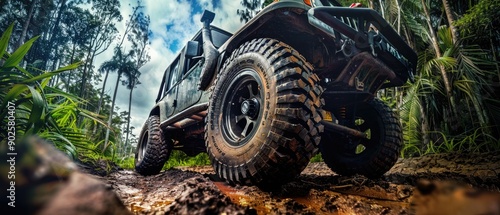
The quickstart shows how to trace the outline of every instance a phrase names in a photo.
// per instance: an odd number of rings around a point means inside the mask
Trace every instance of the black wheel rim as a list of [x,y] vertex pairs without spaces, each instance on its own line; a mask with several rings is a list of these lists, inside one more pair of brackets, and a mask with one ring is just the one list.
[[137,162],[141,162],[144,157],[146,153],[147,146],[149,133],[148,131],[145,131],[139,144],[138,149],[137,158]]
[[381,134],[382,132],[381,128],[383,128],[382,121],[379,117],[376,112],[370,109],[366,109],[361,111],[355,118],[354,123],[355,127],[354,128],[366,134],[368,138],[344,137],[342,142],[343,146],[342,154],[348,157],[357,158],[355,157],[365,156],[373,153],[378,149],[378,145],[382,144]]
[[262,117],[262,108],[264,103],[263,96],[262,83],[260,78],[256,71],[252,69],[245,69],[238,73],[238,76],[234,77],[226,89],[221,109],[223,110],[222,123],[222,135],[230,146],[236,147],[240,147],[246,144],[255,134]]

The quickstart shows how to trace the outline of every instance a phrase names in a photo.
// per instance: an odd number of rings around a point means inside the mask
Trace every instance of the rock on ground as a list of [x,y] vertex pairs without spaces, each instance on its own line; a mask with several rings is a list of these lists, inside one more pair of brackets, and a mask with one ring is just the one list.
[[0,179],[1,190],[6,191],[10,186],[11,182],[15,182],[15,207],[7,206],[11,199],[1,197],[2,214],[10,214],[73,215],[93,214],[98,215],[111,214],[132,214],[124,206],[121,201],[108,185],[90,175],[79,172],[77,166],[64,154],[58,150],[51,144],[37,137],[30,137],[16,146],[16,151],[17,155],[4,157],[7,155],[5,144],[0,150],[0,172],[7,173],[10,168],[9,164],[5,161],[11,157],[15,157],[16,162],[15,167],[15,179],[11,180],[3,176]]

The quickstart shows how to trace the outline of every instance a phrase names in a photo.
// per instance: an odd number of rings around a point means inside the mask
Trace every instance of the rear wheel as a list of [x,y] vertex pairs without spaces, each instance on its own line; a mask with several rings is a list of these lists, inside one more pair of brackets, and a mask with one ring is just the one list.
[[211,95],[205,130],[207,151],[216,172],[219,176],[231,182],[246,183],[255,183],[263,185],[280,184],[292,179],[304,169],[312,156],[316,153],[323,127],[320,123],[321,117],[318,111],[321,105],[320,96],[322,89],[318,84],[319,78],[311,72],[312,68],[297,52],[287,45],[272,39],[256,39],[244,44],[233,52],[232,56],[228,59],[218,76]]
[[139,174],[144,175],[151,175],[158,174],[161,170],[165,162],[167,161],[173,146],[172,140],[170,138],[166,138],[165,135],[160,127],[160,121],[158,116],[150,116],[142,128],[140,136],[135,155],[135,169]]
[[357,138],[341,134],[326,130],[322,135],[320,147],[323,158],[326,164],[335,172],[342,175],[349,175],[360,174],[372,178],[379,177],[389,170],[396,162],[402,146],[402,135],[401,126],[397,117],[388,106],[378,99],[374,99],[365,103],[359,104],[355,112],[353,120],[351,124],[356,129],[366,134],[368,138]]

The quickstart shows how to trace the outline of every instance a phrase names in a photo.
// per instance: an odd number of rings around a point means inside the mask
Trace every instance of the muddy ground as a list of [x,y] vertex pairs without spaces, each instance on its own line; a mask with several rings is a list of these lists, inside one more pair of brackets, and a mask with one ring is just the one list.
[[126,207],[135,214],[309,214],[500,214],[500,152],[483,154],[460,154],[432,155],[416,158],[400,160],[389,172],[379,179],[371,180],[361,176],[348,177],[336,175],[323,163],[311,163],[300,176],[291,182],[273,190],[262,190],[254,186],[232,186],[217,178],[210,166],[203,167],[177,168],[161,172],[159,175],[144,177],[130,170],[120,170],[100,178],[108,183],[122,200]]

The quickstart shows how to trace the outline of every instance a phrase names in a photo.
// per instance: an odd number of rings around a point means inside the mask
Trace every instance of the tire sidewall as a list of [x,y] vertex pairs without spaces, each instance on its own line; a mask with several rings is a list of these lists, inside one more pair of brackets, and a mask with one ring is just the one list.
[[[140,161],[139,158],[139,153],[141,153],[141,151],[140,151],[144,144],[147,144],[148,144],[148,142],[144,142],[143,140],[146,133],[148,134],[147,141],[149,141],[149,130],[150,118],[148,118],[146,122],[144,124],[141,130],[141,132],[139,136],[139,141],[136,149],[134,162],[136,168],[138,167],[144,158],[143,156]],[[146,146],[146,148],[142,149],[147,151],[147,145]]]
[[[139,142],[136,150],[134,162],[135,162],[135,169],[143,174],[155,174],[159,172],[170,155],[172,145],[171,141],[167,141],[164,135],[163,131],[160,127],[159,120],[159,116],[152,115],[148,118],[141,131]],[[142,144],[146,144],[144,148],[144,156],[139,160],[140,147],[144,145]],[[152,134],[153,129],[154,130],[158,130],[157,138],[153,137],[156,135]],[[149,160],[145,162],[146,158]]]
[[[274,72],[270,64],[266,58],[260,54],[254,52],[250,52],[239,55],[233,60],[228,65],[221,73],[219,79],[215,85],[208,113],[207,146],[207,150],[209,154],[220,162],[228,165],[237,166],[248,162],[258,154],[265,143],[269,132],[272,128],[271,123],[273,119],[276,106],[275,100],[277,95],[275,83]],[[223,136],[222,130],[224,125],[222,120],[225,107],[222,103],[226,94],[229,89],[229,85],[233,78],[237,77],[240,71],[247,69],[253,70],[258,76],[262,84],[260,91],[264,102],[261,106],[262,108],[261,118],[257,129],[252,137],[246,137],[251,139],[242,146],[236,147],[229,144]]]

